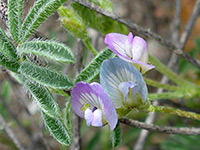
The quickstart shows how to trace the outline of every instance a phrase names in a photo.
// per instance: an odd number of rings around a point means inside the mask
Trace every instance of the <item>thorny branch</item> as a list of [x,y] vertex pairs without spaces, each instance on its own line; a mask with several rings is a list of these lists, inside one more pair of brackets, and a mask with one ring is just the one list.
[[170,50],[171,50],[175,53],[179,55],[195,66],[198,66],[196,67],[200,68],[200,63],[199,61],[194,59],[190,56],[182,51],[181,50],[180,48],[176,46],[171,42],[166,40],[159,35],[153,32],[149,29],[147,29],[143,28],[135,23],[134,23],[129,20],[121,18],[113,13],[106,11],[100,7],[95,5],[95,4],[88,2],[87,2],[84,0],[73,0],[73,1],[78,3],[103,15],[112,19],[125,25],[136,32],[145,36],[156,40],[161,44],[165,46]]
[[200,135],[200,128],[195,128],[179,127],[181,128],[176,127],[160,126],[149,124],[148,124],[134,120],[130,119],[121,118],[120,120],[119,118],[120,123],[123,123],[130,126],[138,128],[145,129],[149,131],[163,133],[170,134],[174,134],[191,135]]

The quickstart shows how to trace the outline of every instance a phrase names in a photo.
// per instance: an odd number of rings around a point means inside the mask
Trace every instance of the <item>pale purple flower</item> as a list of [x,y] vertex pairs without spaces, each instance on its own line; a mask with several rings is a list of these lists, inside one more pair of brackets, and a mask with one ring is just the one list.
[[82,118],[86,119],[87,126],[91,125],[96,127],[100,127],[106,124],[107,122],[109,125],[111,130],[113,130],[116,126],[118,119],[118,117],[114,105],[110,99],[105,92],[101,85],[98,83],[93,82],[92,84],[85,83],[81,81],[81,82],[76,83],[74,88],[72,89],[71,96],[71,102],[72,108],[75,113]]
[[147,87],[142,75],[134,66],[127,62],[119,58],[112,58],[114,59],[106,60],[104,61],[101,66],[100,73],[100,82],[105,91],[113,102],[116,108],[136,106],[143,104],[146,100],[148,96],[148,92]]
[[130,63],[136,67],[136,68],[142,72],[142,74],[143,74],[149,70],[154,68],[155,66],[148,64],[148,49],[146,41],[142,38],[138,36],[134,36],[134,38],[131,32],[130,32],[128,36],[118,33],[111,33],[107,34],[104,40],[105,44],[107,44],[109,49],[113,51],[118,57]]

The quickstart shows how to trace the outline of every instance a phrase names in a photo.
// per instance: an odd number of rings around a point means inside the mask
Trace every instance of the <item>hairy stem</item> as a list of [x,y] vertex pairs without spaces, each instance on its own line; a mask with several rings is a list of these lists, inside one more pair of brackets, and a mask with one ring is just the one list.
[[162,106],[158,106],[150,105],[150,106],[147,111],[152,112],[157,111],[155,112],[160,112],[170,114],[176,115],[182,117],[190,118],[191,119],[200,120],[200,114],[195,113],[193,112],[189,112],[178,109],[168,107]]
[[155,87],[160,88],[171,91],[176,91],[180,89],[179,87],[167,84],[163,84],[154,80],[146,78],[144,78],[145,82],[149,85]]
[[92,46],[89,40],[89,38],[87,38],[83,40],[84,43],[87,48],[91,51],[94,56],[96,56],[98,53],[94,47]]

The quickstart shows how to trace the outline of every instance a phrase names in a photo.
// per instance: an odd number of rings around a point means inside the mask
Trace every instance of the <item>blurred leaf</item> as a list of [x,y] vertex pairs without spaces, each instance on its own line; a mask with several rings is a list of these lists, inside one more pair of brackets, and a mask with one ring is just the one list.
[[99,130],[98,133],[97,131],[88,143],[87,142],[86,149],[89,150],[94,150],[95,148],[96,145],[97,147],[97,143],[98,143],[101,136],[101,132]]
[[23,78],[23,76],[21,74],[12,72],[10,74],[15,80],[21,84],[24,84],[25,80],[25,78]]
[[[198,75],[199,79],[200,77],[200,70],[196,67],[191,64],[184,59],[182,58],[180,58],[179,61],[179,72],[185,75],[186,74],[191,70],[195,72],[194,73]],[[187,53],[189,54],[189,55],[196,59],[200,53],[200,39],[198,39],[200,38],[196,39],[196,48],[194,49]]]
[[112,146],[113,148],[118,146],[120,144],[121,140],[121,133],[120,124],[118,121],[116,128],[115,129],[111,131],[111,136]]
[[26,61],[23,61],[20,67],[20,71],[25,77],[30,78],[30,79],[35,81],[45,86],[50,87],[56,89],[71,89],[73,87],[73,83],[67,76],[62,74],[48,69],[40,66],[38,66],[30,62]]
[[26,81],[25,84],[26,87],[34,98],[34,99],[41,110],[50,116],[54,118],[58,117],[58,108],[57,104],[54,99],[52,95],[49,91],[48,89],[43,86],[42,86],[37,83],[32,82],[30,81]]
[[72,53],[70,48],[60,43],[52,41],[41,41],[37,40],[39,41],[34,41],[26,42],[22,44],[18,47],[17,48],[18,53],[31,54],[35,54],[33,55],[45,57],[52,60],[59,62],[70,63],[74,62],[75,60],[73,53]]
[[101,64],[104,60],[109,59],[115,56],[110,50],[106,48],[107,49],[105,49],[98,54],[90,63],[87,67],[83,69],[77,77],[76,81],[75,82],[83,81],[89,83],[93,80],[99,75],[100,69]]
[[16,51],[15,47],[13,45],[3,30],[0,28],[0,52],[9,59],[16,61],[18,60],[17,58]]
[[22,37],[21,41],[24,42],[41,23],[45,20],[46,20],[49,15],[50,15],[60,7],[66,0],[38,0],[34,5],[26,17],[22,25],[21,32],[21,37]]
[[21,21],[22,11],[24,0],[8,0],[8,20],[10,32],[14,41],[17,42],[18,42],[20,37],[19,38],[19,33],[21,26]]
[[77,3],[72,3],[71,6],[77,13],[82,19],[85,24],[90,27],[93,28],[98,31],[104,34],[105,35],[112,32],[116,32],[126,34],[129,32],[127,27],[122,24],[115,21],[105,16],[98,14],[93,10],[91,10]]
[[50,132],[57,141],[64,145],[69,146],[71,143],[71,139],[70,135],[67,130],[63,122],[61,122],[63,121],[59,119],[55,119],[50,117],[43,112],[43,114],[42,112],[43,116],[44,122],[46,126],[49,130]]
[[72,137],[72,110],[70,101],[69,100],[66,104],[66,106],[64,110],[62,111],[64,111],[64,115],[63,120],[68,132],[70,137]]
[[17,73],[20,66],[20,64],[18,62],[10,60],[6,57],[0,52],[0,65],[1,65],[7,69],[16,73]]
[[4,100],[8,103],[10,102],[11,98],[11,86],[9,82],[7,81],[5,81],[2,88],[1,94]]
[[105,10],[111,12],[113,11],[113,5],[111,1],[109,0],[89,0],[89,2],[91,2],[99,6]]
[[195,135],[197,136],[180,135],[173,135],[171,136],[165,140],[164,141],[161,145],[162,150],[198,150],[200,146],[199,139],[200,141],[200,136]]

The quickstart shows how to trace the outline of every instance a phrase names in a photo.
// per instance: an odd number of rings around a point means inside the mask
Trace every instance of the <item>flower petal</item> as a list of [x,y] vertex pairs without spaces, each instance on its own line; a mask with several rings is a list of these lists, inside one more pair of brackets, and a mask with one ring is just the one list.
[[82,109],[82,108],[85,104],[89,104],[92,109],[94,108],[92,107],[97,107],[97,108],[101,107],[98,97],[98,94],[95,92],[93,90],[91,85],[87,83],[85,83],[81,81],[81,82],[76,83],[74,88],[72,89],[71,96],[71,103],[73,111],[79,116],[83,118],[84,118],[84,111],[80,109]]
[[100,82],[108,95],[113,102],[116,108],[120,108],[123,104],[123,96],[120,90],[119,89],[119,84],[122,82],[127,82],[131,81],[137,83],[139,90],[138,88],[138,92],[144,102],[147,98],[148,94],[147,88],[142,75],[141,74],[135,67],[119,58],[112,58],[114,59],[107,60],[103,62],[101,67],[100,74]]
[[138,36],[135,36],[133,39],[132,43],[131,43],[132,59],[138,61],[146,63],[148,63],[148,49],[146,41],[142,38]]
[[102,119],[102,111],[100,109],[96,109],[93,113],[94,117],[91,123],[92,126],[99,127],[103,126]]
[[102,86],[98,83],[93,82],[91,85],[92,85],[93,90],[100,94],[99,99],[100,103],[101,101],[101,106],[103,114],[103,116],[108,123],[110,127],[111,130],[113,130],[116,126],[118,119],[118,118],[115,107],[113,103],[104,90]]
[[[124,97],[124,101],[126,101],[127,96],[129,92],[129,89],[131,89],[137,86],[137,83],[135,82],[130,81],[128,82],[121,82],[119,85],[119,89],[123,95]],[[136,95],[137,91],[136,93],[133,95]]]
[[[84,112],[82,109],[83,106],[87,104],[91,105],[90,106],[90,110],[92,110],[96,107],[97,108],[94,112],[98,109],[102,110],[103,116],[108,123],[112,131],[112,129],[114,129],[117,123],[118,118],[117,115],[116,110],[113,103],[112,102],[105,92],[102,86],[98,83],[93,83],[91,84],[85,83],[81,81],[81,82],[76,83],[75,87],[72,89],[71,96],[71,103],[73,111],[78,115],[83,118],[84,118]],[[90,115],[89,112],[88,115]]]
[[112,50],[115,54],[124,56],[128,57],[125,50],[125,43],[127,42],[128,38],[126,35],[118,33],[110,33],[106,35],[104,40],[105,44],[107,44],[109,49]]
[[88,127],[89,126],[90,126],[91,123],[94,118],[94,114],[92,112],[89,108],[87,108],[84,113],[84,117],[86,121]]

